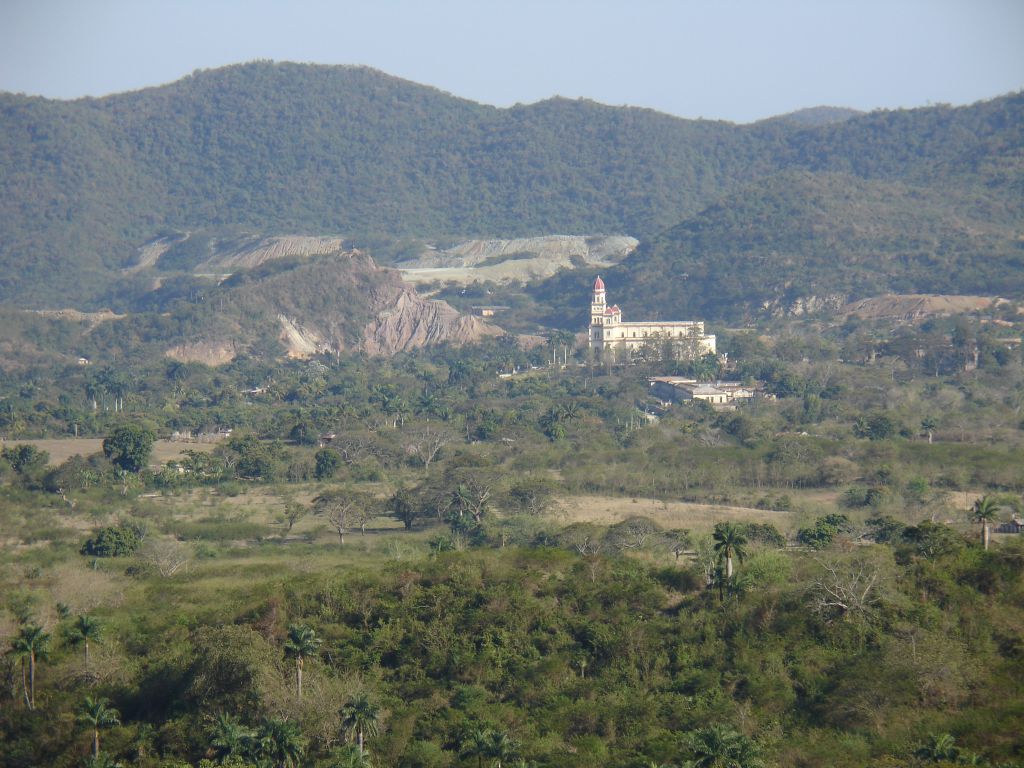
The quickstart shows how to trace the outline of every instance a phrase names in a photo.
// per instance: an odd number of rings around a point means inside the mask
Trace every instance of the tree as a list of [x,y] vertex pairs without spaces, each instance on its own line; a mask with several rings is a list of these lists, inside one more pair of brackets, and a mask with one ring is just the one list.
[[748,540],[740,527],[732,523],[716,523],[713,534],[714,550],[725,564],[725,579],[731,579],[733,575],[733,557],[735,557],[742,563],[746,556],[745,546]]
[[39,449],[35,446],[30,444],[19,444],[4,448],[0,453],[0,458],[7,461],[24,483],[31,486],[39,479],[46,467],[49,457],[48,452]]
[[161,577],[168,578],[173,576],[183,568],[187,568],[190,557],[190,549],[172,536],[168,536],[155,539],[149,539],[141,547],[139,551],[139,557],[141,561],[154,568]]
[[478,768],[482,768],[484,758],[488,756],[490,745],[490,729],[478,727],[469,732],[463,742],[461,747],[460,754],[464,756],[477,758],[477,764]]
[[134,523],[128,523],[115,526],[111,526],[101,529],[94,538],[87,539],[79,553],[97,557],[125,557],[133,555],[145,538],[146,529],[143,525]]
[[92,754],[94,758],[98,757],[100,748],[99,732],[101,728],[105,728],[120,724],[119,712],[109,706],[109,701],[105,698],[94,699],[90,696],[86,696],[79,710],[77,717],[77,721],[88,726],[93,729],[93,747]]
[[947,733],[929,735],[928,741],[917,748],[914,753],[915,757],[933,763],[946,762],[953,763],[958,761],[961,752],[955,745],[955,738]]
[[284,518],[287,524],[287,531],[291,532],[295,523],[305,515],[306,509],[304,505],[298,502],[290,501],[285,503]]
[[421,507],[419,500],[413,492],[400,486],[389,500],[388,505],[392,515],[398,520],[402,522],[406,531],[411,530],[416,519],[420,515]]
[[554,481],[545,476],[531,476],[517,480],[507,493],[508,501],[518,512],[533,515],[540,515],[549,510],[553,503],[558,489]]
[[359,509],[373,509],[376,505],[376,500],[368,494],[345,488],[325,492],[313,499],[313,506],[314,514],[325,516],[329,522],[339,535],[340,543],[344,546],[344,536]]
[[246,755],[251,749],[256,733],[251,729],[241,724],[235,717],[223,712],[217,715],[210,733],[210,746],[214,750],[216,758],[221,761],[233,757],[240,757]]
[[487,757],[492,758],[494,768],[502,768],[503,763],[513,760],[516,756],[518,752],[518,744],[505,733],[497,730],[491,730],[486,738],[487,747],[486,751]]
[[372,762],[368,754],[360,752],[357,747],[351,745],[347,745],[337,751],[330,764],[332,768],[372,768]]
[[[14,654],[22,660],[23,680],[23,691],[28,708],[35,710],[35,673],[37,660],[46,658],[49,647],[50,635],[37,625],[27,625],[22,628],[18,636],[14,639],[12,646]],[[28,678],[27,685],[24,675],[25,668],[23,663],[28,660]]]
[[297,725],[286,720],[268,719],[263,722],[254,741],[254,756],[260,764],[265,761],[276,768],[296,768],[300,765],[305,750],[306,740],[302,735]]
[[314,477],[318,480],[323,480],[332,478],[336,473],[341,463],[341,457],[337,451],[329,448],[323,448],[315,453],[315,464]]
[[448,432],[428,425],[416,432],[405,446],[407,454],[416,458],[422,465],[425,474],[429,472],[430,465],[444,447],[451,442],[453,436]]
[[948,526],[926,520],[915,526],[911,526],[904,529],[901,535],[902,541],[910,545],[913,549],[914,553],[931,560],[959,550],[963,545],[963,540],[957,532]]
[[314,630],[306,625],[290,625],[288,633],[288,638],[285,643],[285,652],[287,657],[294,657],[296,662],[296,683],[297,697],[300,701],[302,697],[302,680],[304,661],[306,657],[315,654],[321,643],[320,639],[316,637]]
[[929,445],[931,445],[933,441],[933,433],[937,426],[937,423],[935,419],[931,417],[927,417],[921,420],[921,428],[927,435]]
[[996,515],[1001,506],[997,499],[989,495],[986,495],[975,501],[972,508],[971,515],[973,520],[980,523],[982,527],[981,536],[982,543],[985,550],[989,550],[990,536],[990,522]]
[[715,725],[707,728],[702,728],[690,734],[687,740],[687,746],[693,758],[684,765],[694,768],[758,768],[763,764],[759,758],[758,750],[754,742],[747,737],[726,726]]
[[340,712],[342,719],[342,727],[351,735],[355,734],[360,754],[365,754],[364,742],[366,737],[375,737],[379,734],[380,707],[370,699],[368,695],[363,692],[352,697]]
[[103,454],[121,469],[135,474],[148,465],[155,437],[151,431],[135,424],[127,424],[116,428],[112,434],[103,440]]
[[102,636],[102,624],[96,619],[87,615],[79,615],[68,633],[68,640],[73,646],[84,645],[86,671],[89,667],[90,657],[90,642],[99,642]]

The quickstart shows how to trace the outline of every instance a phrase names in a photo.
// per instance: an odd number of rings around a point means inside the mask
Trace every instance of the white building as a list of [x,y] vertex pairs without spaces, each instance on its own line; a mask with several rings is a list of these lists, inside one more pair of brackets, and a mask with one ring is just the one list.
[[617,305],[607,306],[605,284],[599,275],[594,283],[589,338],[590,349],[618,352],[635,351],[653,344],[659,351],[667,346],[672,348],[672,357],[693,358],[716,352],[715,336],[704,334],[704,321],[623,322],[622,311]]
[[731,410],[739,403],[748,401],[756,397],[775,399],[763,392],[763,384],[745,385],[740,382],[728,381],[699,382],[694,379],[678,377],[662,376],[649,379],[652,394],[664,402],[678,402],[703,401],[720,410]]

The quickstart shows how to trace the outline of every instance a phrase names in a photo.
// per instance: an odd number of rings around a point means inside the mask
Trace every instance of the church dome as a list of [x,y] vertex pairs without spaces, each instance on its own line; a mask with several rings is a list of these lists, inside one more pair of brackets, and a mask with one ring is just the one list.
[[603,281],[600,276],[597,276],[594,286],[594,291],[601,291],[605,290],[605,285]]

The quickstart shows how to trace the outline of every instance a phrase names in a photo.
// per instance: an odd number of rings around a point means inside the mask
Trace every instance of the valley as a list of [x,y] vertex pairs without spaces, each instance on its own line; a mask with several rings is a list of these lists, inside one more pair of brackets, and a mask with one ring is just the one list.
[[154,768],[649,768],[871,768],[1021,765],[1024,686],[1024,404],[1023,95],[1019,92],[965,106],[870,111],[819,106],[744,125],[562,98],[494,108],[367,68],[258,62],[196,72],[168,85],[70,102],[0,92],[0,765]]

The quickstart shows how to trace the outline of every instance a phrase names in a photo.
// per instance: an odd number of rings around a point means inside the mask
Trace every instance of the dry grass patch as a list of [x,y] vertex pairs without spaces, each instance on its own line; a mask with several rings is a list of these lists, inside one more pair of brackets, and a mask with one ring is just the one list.
[[648,498],[627,498],[604,496],[573,496],[559,499],[567,523],[586,522],[601,524],[613,524],[633,516],[645,516],[668,528],[682,528],[697,532],[710,531],[718,521],[770,522],[781,528],[789,527],[790,513],[786,512],[732,506],[665,501]]
[[[49,465],[54,466],[58,465],[75,455],[87,456],[91,454],[102,452],[102,438],[60,438],[60,439],[12,440],[9,445],[29,444],[49,454]],[[188,443],[165,440],[158,440],[154,443],[151,464],[163,466],[169,460],[180,458],[186,450],[201,452],[209,452],[216,446],[211,443]]]

